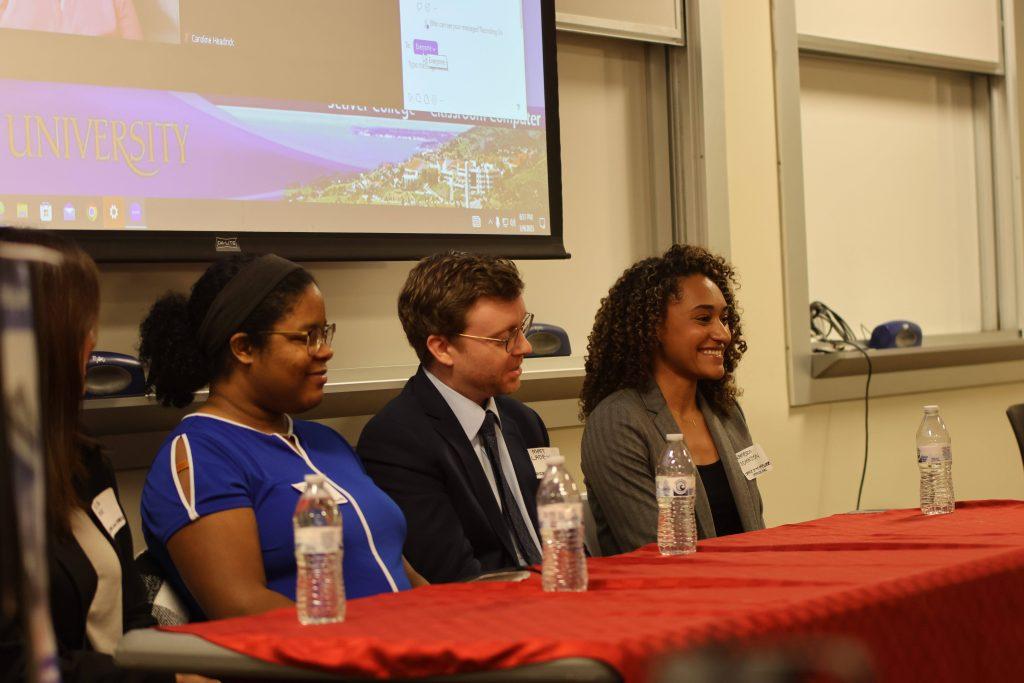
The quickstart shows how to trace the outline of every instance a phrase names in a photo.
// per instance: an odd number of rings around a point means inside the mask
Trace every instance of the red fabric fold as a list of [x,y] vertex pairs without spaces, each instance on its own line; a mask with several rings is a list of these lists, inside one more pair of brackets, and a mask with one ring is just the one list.
[[978,501],[958,504],[955,514],[925,518],[917,509],[845,515],[702,542],[694,556],[661,557],[653,545],[619,557],[589,559],[590,591],[577,594],[544,594],[537,575],[521,583],[447,584],[350,601],[345,623],[303,628],[290,608],[261,615],[171,628],[268,662],[316,668],[347,675],[381,678],[417,677],[513,667],[568,657],[585,657],[608,663],[628,681],[644,681],[659,656],[717,642],[751,643],[766,637],[794,635],[847,635],[863,642],[883,680],[1014,680],[1024,669],[1024,502],[1016,501]]

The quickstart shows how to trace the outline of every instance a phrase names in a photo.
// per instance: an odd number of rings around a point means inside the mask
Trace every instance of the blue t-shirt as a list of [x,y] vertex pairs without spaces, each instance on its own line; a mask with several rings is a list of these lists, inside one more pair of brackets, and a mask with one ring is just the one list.
[[[399,507],[369,478],[354,451],[338,433],[317,423],[289,419],[291,443],[285,435],[268,434],[219,417],[198,413],[186,416],[164,442],[147,475],[141,502],[143,529],[149,549],[167,573],[172,585],[187,603],[195,620],[204,614],[186,588],[169,555],[165,544],[177,531],[199,517],[228,509],[252,508],[256,518],[267,587],[295,600],[296,574],[292,518],[306,474],[321,472],[336,492],[343,521],[343,578],[348,599],[411,588],[401,562],[407,524]],[[190,486],[182,487],[175,471],[187,465]],[[175,451],[185,454],[176,463]]]

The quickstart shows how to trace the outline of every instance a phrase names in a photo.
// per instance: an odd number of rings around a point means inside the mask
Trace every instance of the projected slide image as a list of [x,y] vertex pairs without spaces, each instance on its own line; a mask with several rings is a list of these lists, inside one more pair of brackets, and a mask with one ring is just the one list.
[[[436,114],[386,108],[329,104],[310,112],[311,103],[257,103],[186,93],[0,80],[0,90],[12,96],[0,103],[0,169],[7,201],[29,198],[47,207],[38,220],[74,227],[96,227],[86,206],[73,198],[129,197],[114,213],[128,216],[128,222],[101,214],[103,227],[130,227],[140,222],[147,199],[228,202],[245,202],[255,220],[265,205],[369,206],[543,213],[547,203],[547,164],[543,117],[531,116],[536,125],[468,116],[453,123]],[[308,229],[337,229],[332,219],[318,225],[318,214],[298,217]],[[409,230],[408,217],[395,217],[393,226],[384,215],[380,229]],[[145,225],[159,225],[159,212],[149,211]],[[211,217],[197,212],[200,221]]]
[[0,29],[16,29],[87,36],[115,38],[156,42],[177,43],[180,37],[178,0],[38,0],[0,0]]
[[[344,235],[348,244],[375,235],[448,235],[521,236],[527,251],[544,249],[561,230],[557,111],[547,107],[553,84],[552,5],[537,0],[15,0],[0,0],[0,222],[75,231],[122,254],[145,254],[151,236],[174,247],[213,233],[261,233],[266,241],[293,234],[328,243],[325,235]],[[381,257],[398,239],[367,248]]]
[[[475,126],[431,149],[426,149],[399,163],[385,163],[352,179],[324,179],[290,191],[288,196],[290,200],[344,204],[367,204],[430,207],[455,207],[479,209],[517,209],[524,205],[543,206],[547,199],[547,172],[544,132],[536,130]],[[400,129],[382,128],[364,133],[373,136],[402,136],[408,134]]]

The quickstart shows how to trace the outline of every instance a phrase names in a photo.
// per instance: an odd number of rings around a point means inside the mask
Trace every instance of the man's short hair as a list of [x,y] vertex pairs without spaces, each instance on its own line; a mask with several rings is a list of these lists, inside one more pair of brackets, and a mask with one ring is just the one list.
[[409,343],[415,351],[421,363],[428,366],[433,357],[427,346],[427,340],[430,335],[455,336],[465,331],[467,312],[479,299],[489,297],[512,302],[521,295],[524,285],[514,263],[506,258],[455,251],[449,251],[423,258],[410,272],[398,298],[398,314]]

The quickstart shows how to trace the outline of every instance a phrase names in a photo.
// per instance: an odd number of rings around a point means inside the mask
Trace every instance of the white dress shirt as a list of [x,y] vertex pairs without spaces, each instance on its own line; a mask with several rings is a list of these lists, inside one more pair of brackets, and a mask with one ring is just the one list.
[[[490,461],[479,433],[488,410],[492,412],[499,418],[496,433],[499,453],[498,457],[504,478],[514,498],[531,537],[540,554],[540,543],[525,504],[507,446],[504,440],[500,424],[502,419],[493,396],[489,398],[485,406],[481,406],[447,385],[424,368],[425,374],[434,385],[451,409],[470,442],[486,477],[499,508],[503,508],[501,497]],[[516,547],[517,560],[523,565],[524,559]]]

